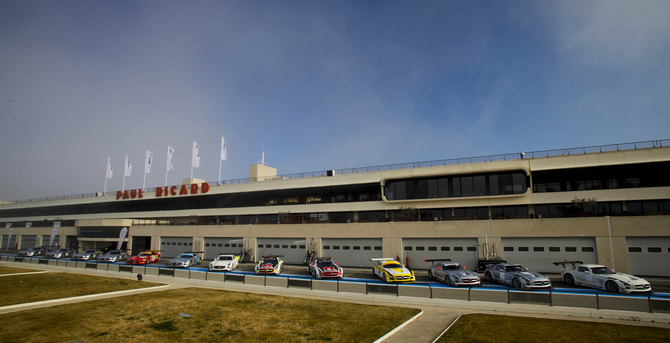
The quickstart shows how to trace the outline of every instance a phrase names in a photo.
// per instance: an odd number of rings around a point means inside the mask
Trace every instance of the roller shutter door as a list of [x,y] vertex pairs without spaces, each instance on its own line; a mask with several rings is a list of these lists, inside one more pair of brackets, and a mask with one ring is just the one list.
[[[204,240],[205,246],[204,255],[204,259],[208,260],[212,260],[220,254],[240,254],[244,246],[241,237],[230,238],[216,237],[206,237]],[[237,242],[231,243],[230,241],[234,240]]]
[[282,259],[284,263],[298,265],[302,264],[306,251],[305,243],[294,243],[297,241],[304,241],[304,238],[259,238],[257,252],[254,259],[259,260],[261,256],[270,255],[283,255]]
[[[51,248],[51,251],[53,251],[59,247],[60,247],[60,235],[55,235],[53,243],[53,248]],[[42,241],[42,245],[45,246],[49,245],[49,243],[51,235],[43,235]]]
[[193,251],[193,237],[161,237],[161,242],[162,258],[172,258],[177,256],[185,252],[189,251]]
[[8,246],[8,241],[9,235],[3,235],[2,238],[2,243],[0,247],[0,249],[4,249],[15,250],[16,244],[16,235],[12,235],[11,239]]
[[36,241],[37,236],[35,235],[22,235],[21,237],[20,250],[26,250],[34,247],[37,246]]
[[371,267],[375,264],[369,259],[374,258],[383,258],[382,242],[384,241],[380,238],[348,239],[325,239],[321,240],[323,245],[322,249],[323,257],[330,257],[339,265],[343,267]]
[[[627,237],[627,241],[629,265],[629,270],[630,274],[644,276],[657,276],[670,277],[670,264],[667,263],[670,261],[670,238],[666,237]],[[615,269],[616,267],[616,259],[615,261]]]
[[401,262],[406,263],[409,259],[409,267],[413,269],[418,269],[426,270],[433,264],[424,262],[424,260],[431,259],[450,259],[454,262],[460,263],[468,269],[475,270],[477,265],[478,249],[478,242],[477,238],[403,238],[403,256],[406,258]]
[[595,237],[553,237],[551,238],[502,238],[502,253],[499,249],[498,252],[507,263],[518,263],[532,271],[544,273],[561,273],[562,267],[553,265],[553,262],[568,260],[580,260],[587,264],[597,264],[598,262]]

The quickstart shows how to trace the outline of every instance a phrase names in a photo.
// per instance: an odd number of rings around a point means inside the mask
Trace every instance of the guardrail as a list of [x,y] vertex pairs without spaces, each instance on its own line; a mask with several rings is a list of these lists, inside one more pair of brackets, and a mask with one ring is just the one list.
[[[437,166],[460,164],[534,158],[576,155],[590,153],[601,153],[605,152],[663,147],[670,145],[670,139],[657,140],[601,145],[573,148],[522,152],[472,157],[403,163],[363,167],[339,169],[334,170],[335,174],[351,174],[400,169],[406,169]],[[220,181],[206,182],[211,186],[247,183],[252,182],[328,176],[331,171],[320,171],[286,174],[261,179],[257,178],[244,178]],[[50,197],[11,201],[4,202],[5,204],[38,202],[55,200],[107,196],[116,196],[116,191]],[[155,192],[157,187],[145,188],[146,192]]]
[[528,304],[610,310],[619,310],[654,313],[670,313],[670,294],[623,295],[619,294],[603,294],[593,290],[586,290],[582,292],[569,292],[557,290],[535,291],[527,291],[503,287],[497,288],[467,287],[460,288],[425,283],[405,284],[386,284],[375,281],[355,280],[322,280],[305,277],[260,275],[238,272],[214,272],[146,265],[127,265],[112,263],[98,263],[94,261],[73,261],[65,259],[48,259],[32,257],[21,257],[0,255],[0,261],[19,263],[44,264],[64,267],[103,270],[103,271],[132,273],[212,281],[230,282],[269,287],[300,288],[305,289],[349,293],[370,294],[437,299],[495,302],[513,304]]

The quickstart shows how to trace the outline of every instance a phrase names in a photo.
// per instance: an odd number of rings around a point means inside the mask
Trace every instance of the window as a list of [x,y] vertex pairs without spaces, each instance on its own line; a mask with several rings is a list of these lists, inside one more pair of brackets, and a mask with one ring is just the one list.
[[450,251],[450,247],[441,247],[441,251]]
[[428,250],[431,251],[437,251],[437,247],[428,247]]
[[628,250],[630,252],[642,252],[642,249],[639,247],[629,247]]
[[560,247],[549,247],[549,251],[552,252],[560,252]]
[[288,245],[282,245],[283,250],[284,249],[288,249]]
[[231,244],[231,247],[237,247],[237,244]]
[[662,249],[659,247],[648,247],[648,252],[653,253],[658,253],[662,252]]
[[161,242],[161,245],[166,245],[166,242]]
[[365,246],[364,245],[363,250],[371,250],[371,246]]
[[467,251],[477,251],[476,247],[470,246],[471,247],[467,247]]
[[224,244],[220,243],[219,242],[218,247],[223,247],[223,245]]
[[297,245],[291,245],[290,248],[293,249],[297,249]]
[[528,252],[529,250],[529,248],[527,247],[518,247],[518,251],[521,252]]
[[205,243],[205,247],[209,247],[210,245],[210,243]]
[[[224,244],[224,247],[230,247],[230,245],[231,244],[228,243]],[[259,248],[263,248],[263,245],[261,244],[260,243]]]
[[324,248],[323,246],[324,250],[330,250],[330,246],[324,246]]
[[340,246],[333,246],[333,250],[340,250]]
[[343,246],[343,250],[350,250],[350,246]]
[[362,248],[359,246],[353,246],[353,250],[359,250]]
[[577,251],[576,247],[565,247],[565,252],[575,252]]
[[177,242],[177,245],[180,246],[183,244],[181,242]]
[[274,248],[280,248],[280,245],[274,245]]
[[463,247],[454,247],[454,251],[463,251]]
[[424,251],[425,249],[425,247],[416,247],[416,250],[419,251]]
[[582,247],[582,252],[594,252],[594,248],[592,247]]
[[[259,244],[258,247],[258,248],[262,248],[265,246],[263,244]],[[228,244],[225,245],[228,246]]]
[[543,252],[545,250],[544,247],[534,247],[533,250],[535,252]]
[[375,245],[374,250],[379,251],[383,250],[382,249],[382,247],[380,246],[376,246]]
[[404,249],[406,251],[412,251],[413,248],[410,246],[405,246]]
[[504,246],[503,251],[507,251],[512,252],[514,251],[514,247],[505,247]]

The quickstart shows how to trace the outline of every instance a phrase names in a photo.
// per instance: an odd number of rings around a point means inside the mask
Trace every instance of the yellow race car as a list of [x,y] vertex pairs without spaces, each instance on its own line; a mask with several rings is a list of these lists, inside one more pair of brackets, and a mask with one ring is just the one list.
[[371,261],[375,261],[376,263],[372,269],[374,276],[379,278],[389,283],[394,282],[407,283],[411,283],[415,282],[415,276],[413,271],[391,258],[371,258]]

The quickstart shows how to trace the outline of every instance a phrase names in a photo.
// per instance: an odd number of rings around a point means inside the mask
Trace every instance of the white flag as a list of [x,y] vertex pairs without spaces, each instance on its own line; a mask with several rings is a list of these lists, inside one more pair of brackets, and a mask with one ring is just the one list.
[[227,149],[225,143],[224,137],[222,136],[221,154],[221,155],[220,159],[223,161],[227,160]]
[[153,154],[150,151],[146,150],[145,167],[145,173],[150,173],[153,158]]
[[172,159],[174,151],[174,149],[169,146],[168,145],[167,160],[167,171],[172,171],[173,169],[172,163]]
[[125,171],[124,176],[126,177],[130,177],[132,172],[132,168],[131,161],[128,155],[126,153],[126,158]]
[[107,168],[106,177],[107,179],[111,179],[113,174],[113,170],[111,160],[111,158],[108,158]]
[[199,146],[194,140],[193,144],[192,161],[192,167],[199,167],[200,161]]

